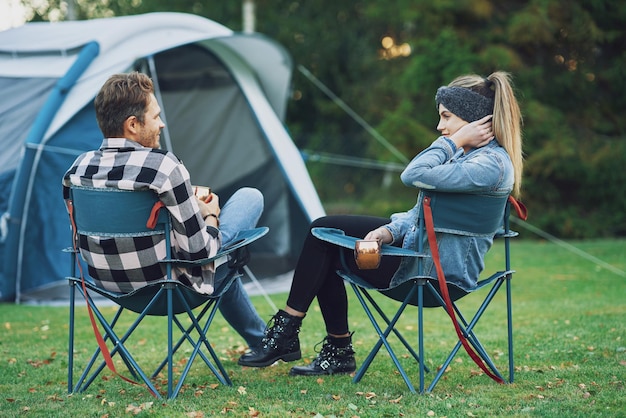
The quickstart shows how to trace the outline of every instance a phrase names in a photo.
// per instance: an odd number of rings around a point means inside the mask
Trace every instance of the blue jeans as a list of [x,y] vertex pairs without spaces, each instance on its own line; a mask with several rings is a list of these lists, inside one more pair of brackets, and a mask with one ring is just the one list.
[[[223,295],[220,307],[220,312],[233,329],[243,337],[250,348],[258,347],[263,337],[266,323],[261,318],[252,304],[247,293],[244,288],[240,278],[237,278]],[[249,188],[241,188],[234,193],[222,207],[219,218],[222,237],[222,246],[232,241],[238,231],[255,228],[264,208],[263,195],[257,189]],[[221,284],[217,276],[215,285],[217,289]]]

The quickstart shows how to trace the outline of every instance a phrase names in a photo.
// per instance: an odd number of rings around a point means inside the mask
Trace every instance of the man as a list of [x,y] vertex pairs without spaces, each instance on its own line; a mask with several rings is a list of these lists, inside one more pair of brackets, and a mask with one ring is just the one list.
[[[195,260],[214,256],[222,245],[227,245],[240,230],[255,228],[263,209],[263,196],[257,189],[240,188],[221,209],[218,196],[212,193],[206,203],[195,196],[187,169],[173,153],[159,149],[160,132],[165,126],[160,116],[161,110],[155,96],[152,80],[143,73],[114,74],[104,84],[94,101],[97,121],[104,136],[100,149],[87,152],[79,156],[63,177],[63,198],[68,199],[70,185],[131,190],[153,190],[170,213],[174,230],[172,244],[177,258]],[[157,261],[165,257],[165,238],[159,235],[137,238],[103,238],[80,235],[79,248],[89,267],[89,274],[99,286],[111,291],[128,292],[165,277],[165,270]],[[249,347],[256,347],[263,337],[265,324],[252,305],[238,278],[223,296],[220,311],[229,324],[244,338]],[[189,269],[178,269],[173,273],[177,279],[193,287],[201,293],[212,293],[215,278],[213,265]]]

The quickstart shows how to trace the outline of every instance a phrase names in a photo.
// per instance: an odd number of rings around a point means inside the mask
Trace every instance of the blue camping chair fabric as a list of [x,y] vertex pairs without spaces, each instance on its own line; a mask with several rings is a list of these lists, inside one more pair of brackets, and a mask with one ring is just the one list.
[[[158,280],[129,293],[118,293],[105,290],[98,286],[88,277],[84,276],[76,246],[67,250],[71,253],[71,276],[67,278],[70,286],[68,393],[85,391],[106,367],[128,382],[144,384],[155,397],[161,398],[161,394],[153,381],[166,367],[167,379],[166,398],[171,399],[177,396],[195,360],[199,355],[221,384],[233,385],[209,340],[209,328],[220,305],[221,297],[240,274],[248,259],[247,246],[265,235],[269,231],[266,226],[240,232],[228,246],[221,248],[215,257],[194,261],[172,259],[170,239],[171,224],[168,210],[158,210],[160,202],[154,192],[72,187],[68,207],[75,243],[77,234],[114,237],[153,234],[165,234],[167,255],[161,262],[166,265],[167,279]],[[127,342],[147,316],[167,317],[167,339],[166,356],[148,377],[128,348]],[[98,345],[77,382],[73,383],[76,305],[76,293],[82,295],[86,303]],[[194,289],[172,278],[172,266],[192,267],[218,261],[227,260],[217,267],[215,282],[221,285],[210,295],[197,293]],[[191,346],[191,351],[183,369],[178,375],[178,381],[175,388],[174,355],[184,352],[179,348]],[[119,306],[113,318],[108,319],[98,305],[104,299],[92,297],[93,292]],[[112,360],[116,354],[120,357],[132,377],[127,377],[118,373]],[[127,329],[119,330],[123,312],[134,312],[135,319]],[[181,333],[178,341],[174,340],[174,331]],[[96,319],[103,331],[102,335],[96,324]],[[103,359],[95,366],[101,354]],[[183,315],[183,321],[177,315]]]
[[[361,380],[383,345],[386,349],[409,390],[415,394],[415,387],[388,340],[392,332],[419,366],[419,393],[425,393],[425,373],[429,371],[424,359],[424,339],[423,308],[444,307],[457,327],[458,341],[429,385],[427,392],[431,392],[463,345],[486,374],[502,384],[505,380],[474,332],[474,327],[503,285],[506,290],[506,307],[508,358],[508,382],[514,382],[512,319],[511,280],[514,272],[511,268],[510,249],[510,239],[518,235],[509,229],[509,217],[512,204],[516,208],[517,214],[525,220],[526,215],[524,206],[509,196],[497,198],[455,193],[424,192],[419,219],[420,236],[415,251],[384,244],[381,248],[381,256],[414,257],[418,259],[419,275],[397,286],[385,289],[375,288],[347,266],[345,249],[354,250],[356,241],[362,238],[346,236],[343,231],[331,228],[314,228],[311,233],[318,238],[338,246],[343,267],[337,272],[352,288],[379,338],[353,378],[355,383]],[[469,234],[483,234],[496,232],[495,237],[503,243],[504,261],[503,269],[492,274],[486,278],[478,281],[476,288],[469,292],[451,283],[446,282],[442,271],[435,278],[421,273],[423,261],[430,256],[423,250],[424,241],[430,242],[432,258],[437,258],[437,248],[434,231],[453,231]],[[395,326],[409,305],[417,307],[417,348],[410,343]],[[454,302],[481,289],[490,289],[472,318],[468,320]],[[376,300],[372,292],[381,294],[401,303],[393,315],[387,315]],[[426,238],[430,228],[432,235],[430,241]],[[444,293],[441,286],[445,283]]]

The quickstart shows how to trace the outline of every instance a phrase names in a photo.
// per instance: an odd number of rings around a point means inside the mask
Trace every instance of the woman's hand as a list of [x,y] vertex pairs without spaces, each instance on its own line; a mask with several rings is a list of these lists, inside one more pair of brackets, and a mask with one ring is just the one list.
[[393,237],[387,228],[383,227],[381,227],[369,232],[364,239],[367,240],[377,241],[381,244],[389,244],[393,241]]
[[488,115],[482,119],[466,124],[449,137],[459,148],[469,149],[474,148],[479,148],[488,144],[494,137],[492,129],[492,115]]

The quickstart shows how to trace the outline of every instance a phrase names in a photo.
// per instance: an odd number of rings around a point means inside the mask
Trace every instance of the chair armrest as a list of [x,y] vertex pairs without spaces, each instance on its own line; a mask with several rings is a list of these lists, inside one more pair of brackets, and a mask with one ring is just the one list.
[[501,228],[495,233],[494,238],[498,239],[501,238],[513,238],[518,236],[519,234],[518,232],[510,230],[507,232],[505,232],[504,228]]
[[239,231],[231,243],[221,248],[215,256],[198,260],[168,259],[160,260],[160,263],[170,263],[185,267],[194,267],[209,264],[234,252],[241,248],[245,247],[264,236],[268,233],[269,229],[268,227],[259,227],[254,229]]
[[[359,238],[348,236],[342,230],[333,228],[313,228],[311,231],[314,236],[319,239],[347,249],[354,250],[356,241],[362,239]],[[384,243],[381,248],[381,256],[388,256],[419,257],[426,257],[426,254],[419,253],[415,251],[403,248],[392,246]]]

